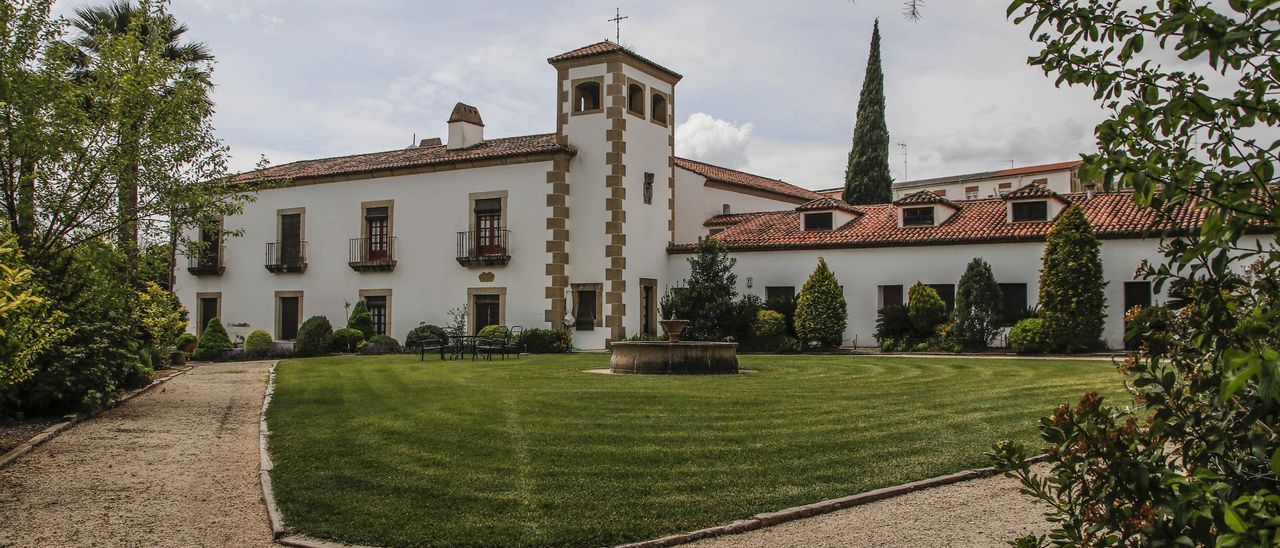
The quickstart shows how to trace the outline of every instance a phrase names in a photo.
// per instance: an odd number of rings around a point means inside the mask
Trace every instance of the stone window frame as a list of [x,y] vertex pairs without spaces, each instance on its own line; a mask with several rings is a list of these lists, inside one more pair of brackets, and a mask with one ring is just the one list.
[[[649,106],[648,103],[649,97],[648,92],[649,86],[643,82],[627,76],[625,86],[625,90],[626,104],[624,108],[625,112],[633,116],[643,119],[647,119]],[[641,111],[636,111],[631,109],[631,102],[632,97],[631,92],[632,86],[638,86],[641,99],[640,103]]]
[[[200,309],[203,303],[203,299],[210,298],[216,299],[217,303],[215,309],[215,317],[222,321],[221,309],[222,301],[222,293],[220,292],[196,292],[196,304],[197,308],[196,313],[196,323],[199,324],[203,310]],[[202,336],[206,326],[203,325],[196,325],[196,337]]]
[[[570,99],[569,111],[572,116],[596,114],[604,112],[605,92],[604,76],[600,75],[574,79],[570,81],[570,87],[569,91]],[[577,94],[578,86],[587,82],[593,82],[597,84],[598,94],[598,106],[594,109],[577,110],[579,96]]]
[[276,210],[276,222],[275,241],[278,242],[282,241],[283,230],[282,221],[284,216],[296,214],[300,215],[299,222],[299,241],[306,242],[306,207],[295,207],[293,208],[282,208]]
[[604,327],[604,283],[570,283],[571,303],[570,311],[575,314],[578,309],[578,293],[580,290],[585,291],[594,291],[596,294],[595,327]]
[[375,296],[385,297],[386,308],[385,313],[384,335],[393,336],[393,320],[392,289],[387,288],[385,289],[362,289],[358,291],[358,297],[363,301],[366,297]]
[[300,290],[289,290],[279,291],[274,291],[273,303],[273,307],[275,311],[273,338],[276,340],[285,340],[280,336],[281,330],[281,298],[294,297],[298,298],[298,329],[305,322],[304,313],[305,308],[304,303],[304,292]]
[[369,238],[368,229],[368,224],[366,220],[367,210],[372,208],[387,207],[387,236],[389,240],[395,236],[394,223],[394,218],[395,214],[394,209],[395,199],[388,199],[386,200],[366,201],[360,203],[360,214],[359,221],[361,238]]
[[507,298],[507,287],[472,287],[467,289],[467,333],[476,334],[476,308],[474,305],[474,298],[478,295],[497,295],[499,298],[499,318],[498,325],[507,326],[506,318]]
[[475,210],[476,202],[480,200],[489,199],[500,199],[500,206],[501,208],[499,222],[502,229],[510,229],[509,220],[509,202],[508,197],[510,193],[506,190],[478,192],[468,194],[468,205],[467,209],[468,221],[468,231],[475,232],[477,229]]
[[[653,278],[639,278],[638,285],[640,292],[639,296],[643,302],[643,293],[646,288],[652,288],[653,296],[649,304],[652,309],[648,315],[653,325],[640,325],[640,332],[651,335],[657,335],[659,331],[658,321],[660,320],[661,312],[660,306],[661,296],[658,292],[658,280]],[[642,308],[640,311],[640,317],[643,321],[647,312]]]
[[[671,95],[667,93],[651,87],[650,90],[649,118],[651,122],[664,127],[669,127],[671,114]],[[662,119],[655,117],[652,104],[654,97],[660,97],[664,100],[665,112]]]

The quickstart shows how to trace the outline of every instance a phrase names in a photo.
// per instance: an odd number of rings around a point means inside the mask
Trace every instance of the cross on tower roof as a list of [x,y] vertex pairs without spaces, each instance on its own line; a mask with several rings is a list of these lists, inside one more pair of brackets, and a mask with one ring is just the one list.
[[615,22],[616,32],[615,38],[615,42],[620,43],[620,24],[621,20],[629,18],[629,16],[620,16],[620,8],[615,8],[615,17],[606,21]]

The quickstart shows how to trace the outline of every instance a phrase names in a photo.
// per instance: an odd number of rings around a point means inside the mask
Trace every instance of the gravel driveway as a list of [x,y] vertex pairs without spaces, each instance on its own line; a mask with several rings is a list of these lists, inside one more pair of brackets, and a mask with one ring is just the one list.
[[200,366],[100,416],[78,424],[0,470],[0,546],[267,546],[273,544],[259,485],[258,421],[270,362],[248,362]]
[[757,547],[864,547],[906,546],[986,547],[1007,546],[1008,541],[1027,533],[1046,534],[1051,526],[1043,517],[1043,509],[1031,499],[1019,493],[1017,480],[996,476],[927,489],[835,512],[736,535],[712,538],[690,544],[698,548]]

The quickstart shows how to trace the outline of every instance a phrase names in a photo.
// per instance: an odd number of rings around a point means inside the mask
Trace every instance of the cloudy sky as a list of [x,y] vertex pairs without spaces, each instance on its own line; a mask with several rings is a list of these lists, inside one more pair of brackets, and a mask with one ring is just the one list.
[[[895,144],[890,164],[895,179],[904,180],[1070,159],[1092,149],[1092,128],[1103,116],[1084,89],[1060,89],[1024,59],[1036,51],[1025,30],[1005,19],[1006,0],[952,0],[929,2],[921,22],[903,20],[900,0],[703,1],[617,0],[607,5],[597,2],[362,0],[173,0],[172,12],[190,27],[189,39],[206,42],[218,58],[215,73],[216,128],[233,153],[233,168],[248,169],[263,155],[272,163],[405,147],[417,138],[445,136],[448,113],[457,100],[479,107],[489,137],[554,132],[555,73],[545,58],[613,36],[613,6],[624,13],[621,43],[685,76],[677,88],[677,154],[817,188],[841,186],[874,18],[881,18],[888,125]],[[62,0],[57,9],[63,13],[90,0]]]

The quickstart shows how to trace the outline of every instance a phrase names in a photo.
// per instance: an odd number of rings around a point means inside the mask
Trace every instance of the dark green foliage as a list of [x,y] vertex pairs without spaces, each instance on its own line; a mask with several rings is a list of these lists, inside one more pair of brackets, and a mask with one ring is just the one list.
[[333,336],[333,329],[326,316],[311,316],[300,326],[294,345],[295,354],[299,356],[317,356],[326,354],[332,346]]
[[368,343],[362,346],[359,351],[360,354],[390,354],[399,353],[404,350],[395,339],[389,336],[383,335],[375,335],[369,339]]
[[814,343],[827,348],[838,347],[842,342],[847,322],[847,306],[842,289],[834,274],[828,267],[824,258],[819,257],[818,265],[803,287],[797,302],[795,318],[797,338],[805,343]]
[[956,297],[956,324],[952,337],[966,349],[981,349],[990,345],[995,339],[1003,322],[1003,294],[992,272],[990,265],[980,258],[975,258],[970,262],[960,280]]
[[406,334],[405,339],[405,346],[411,348],[416,348],[422,341],[433,340],[438,340],[443,341],[445,338],[445,331],[439,326],[428,324],[423,324],[416,327]]
[[1155,354],[1165,354],[1176,343],[1170,330],[1175,321],[1172,311],[1162,306],[1137,307],[1126,314],[1126,323],[1125,342],[1136,348],[1144,348],[1147,352]]
[[736,294],[736,276],[732,271],[737,259],[730,258],[724,245],[714,238],[704,237],[699,240],[697,253],[688,259],[692,271],[685,287],[671,293],[674,302],[669,304],[677,318],[690,321],[682,336],[688,340],[718,341],[733,335],[732,319],[736,317],[734,307]]
[[754,326],[758,314],[764,306],[763,299],[753,294],[744,294],[733,303],[732,314],[724,323],[724,328],[726,335],[725,340],[729,339],[750,345],[754,337]]
[[849,155],[845,180],[844,200],[852,204],[886,203],[892,200],[891,181],[889,166],[889,136],[885,115],[885,100],[880,49],[880,36],[877,19],[874,26],[864,80],[859,100],[852,147]]
[[[1138,405],[1133,410],[1128,398],[1113,403],[1091,392],[1043,421],[1037,453],[1047,446],[1049,471],[1033,474],[1021,443],[1001,443],[992,454],[998,467],[1021,481],[1024,492],[1044,501],[1053,527],[1049,538],[1023,537],[1021,545],[1124,546],[1275,546],[1280,534],[1280,332],[1280,253],[1274,237],[1280,229],[1276,190],[1280,121],[1280,41],[1277,37],[1280,5],[1274,2],[1161,2],[1016,0],[1008,8],[1015,22],[1038,29],[1032,36],[1042,50],[1028,60],[1061,85],[1078,86],[1099,99],[1108,117],[1095,128],[1098,154],[1086,156],[1082,177],[1100,177],[1106,186],[1132,186],[1136,219],[1196,218],[1198,226],[1161,234],[1162,262],[1142,265],[1134,277],[1151,280],[1176,312],[1159,318],[1155,338],[1139,338],[1138,351],[1119,364]],[[1064,319],[1047,312],[1046,321]],[[1156,319],[1131,318],[1156,325]]]
[[188,344],[195,343],[198,341],[197,337],[193,334],[184,332],[176,339],[175,344],[179,349],[184,349]]
[[764,305],[767,309],[778,312],[784,315],[786,334],[794,337],[795,333],[794,319],[796,306],[796,299],[792,297],[790,298],[776,298],[767,300]]
[[244,352],[251,357],[260,357],[265,356],[271,353],[274,347],[274,340],[270,333],[262,329],[256,329],[247,336],[244,343]]
[[786,335],[786,318],[781,312],[765,309],[759,309],[756,314],[756,318],[752,326],[751,337],[740,342],[739,351],[777,351],[781,346]]
[[507,327],[498,325],[489,325],[481,329],[477,334],[478,337],[486,339],[505,339],[509,334],[509,330]]
[[557,330],[541,328],[532,328],[524,331],[519,340],[519,344],[524,352],[536,354],[563,353],[570,351],[572,347],[572,333],[567,330]]
[[[890,341],[900,341],[911,338],[914,334],[915,330],[906,307],[901,305],[890,305],[879,309],[877,316],[875,338],[883,345]],[[896,350],[892,347],[885,350]]]
[[1052,339],[1045,328],[1043,319],[1037,318],[1028,318],[1020,321],[1011,328],[1009,341],[1011,350],[1019,354],[1039,354],[1048,352],[1053,348]]
[[140,281],[150,281],[166,289],[170,289],[171,261],[171,247],[167,244],[157,244],[148,246],[143,249],[139,258],[138,269],[138,277]]
[[228,334],[218,318],[214,317],[210,319],[198,341],[193,357],[197,360],[208,361],[221,359],[226,351],[233,347]]
[[355,351],[359,343],[365,341],[366,337],[360,330],[351,328],[343,328],[334,331],[333,335],[332,350],[336,352],[350,353]]
[[371,344],[399,345],[399,342],[391,336],[383,335],[375,335],[367,340]]
[[362,333],[365,340],[375,336],[373,319],[368,309],[365,301],[361,298],[354,306],[348,321],[346,328],[358,330]]
[[908,298],[908,315],[914,330],[915,337],[921,339],[933,337],[938,326],[947,321],[947,315],[946,304],[934,289],[920,282],[918,282],[909,289]]
[[1039,307],[1052,345],[1050,350],[1056,352],[1078,352],[1091,350],[1098,347],[1105,320],[1105,283],[1103,276],[1099,242],[1082,209],[1077,206],[1070,206],[1060,215],[1047,238],[1040,281]]

